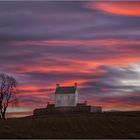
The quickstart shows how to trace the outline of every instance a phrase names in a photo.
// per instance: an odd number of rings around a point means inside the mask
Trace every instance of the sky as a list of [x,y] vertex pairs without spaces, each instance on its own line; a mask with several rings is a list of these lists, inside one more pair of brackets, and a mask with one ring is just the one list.
[[76,81],[78,84],[78,89],[79,93],[78,98],[80,103],[87,100],[90,105],[102,106],[104,110],[140,110],[140,7],[140,2],[129,2],[79,1],[14,1],[0,1],[0,73],[6,73],[14,77],[18,82],[18,88],[20,92],[17,96],[19,102],[16,107],[10,106],[7,111],[10,116],[24,116],[32,113],[33,109],[41,107],[46,107],[47,102],[53,103],[56,84],[58,83],[63,86],[73,86]]

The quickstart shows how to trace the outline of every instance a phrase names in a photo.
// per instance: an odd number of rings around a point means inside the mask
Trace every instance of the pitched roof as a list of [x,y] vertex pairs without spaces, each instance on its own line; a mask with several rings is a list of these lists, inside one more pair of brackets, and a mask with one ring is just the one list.
[[56,94],[75,94],[76,90],[76,87],[75,86],[72,86],[68,87],[57,87],[55,93]]

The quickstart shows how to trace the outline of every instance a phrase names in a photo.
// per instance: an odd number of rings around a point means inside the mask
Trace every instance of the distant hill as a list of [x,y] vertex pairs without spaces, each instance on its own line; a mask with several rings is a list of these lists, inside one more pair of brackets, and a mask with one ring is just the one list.
[[74,114],[52,115],[37,117],[29,116],[31,117],[17,118],[13,118],[5,120],[0,120],[0,138],[87,138],[136,138],[140,138],[140,112],[107,112],[109,113],[95,114]]

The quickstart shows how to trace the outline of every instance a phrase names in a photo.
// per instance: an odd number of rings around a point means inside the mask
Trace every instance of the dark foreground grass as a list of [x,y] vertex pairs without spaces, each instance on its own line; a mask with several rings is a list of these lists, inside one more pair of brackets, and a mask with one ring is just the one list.
[[34,117],[16,118],[4,120],[0,120],[0,138],[87,138],[136,138],[140,138],[140,114],[139,112],[137,113],[130,112],[126,113],[113,113],[91,114],[74,114],[68,115],[70,114],[64,115],[51,115],[39,117]]

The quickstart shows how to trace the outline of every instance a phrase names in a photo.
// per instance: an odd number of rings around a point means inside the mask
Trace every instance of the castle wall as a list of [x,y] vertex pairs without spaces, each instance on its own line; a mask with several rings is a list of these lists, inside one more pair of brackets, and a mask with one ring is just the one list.
[[91,106],[90,108],[90,112],[102,112],[102,107],[98,106]]
[[102,112],[102,108],[100,107],[94,106],[90,106],[84,105],[86,106],[77,105],[79,106],[73,106],[69,107],[71,106],[65,107],[67,106],[63,107],[51,107],[51,108],[49,107],[45,108],[35,109],[33,113],[34,116],[38,116],[52,114],[56,114],[71,113],[100,113]]
[[66,94],[62,93],[64,94],[55,94],[55,107],[65,107],[63,106],[67,107],[70,106],[68,107],[75,106],[76,106],[76,94],[71,93],[73,94]]

